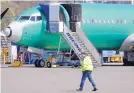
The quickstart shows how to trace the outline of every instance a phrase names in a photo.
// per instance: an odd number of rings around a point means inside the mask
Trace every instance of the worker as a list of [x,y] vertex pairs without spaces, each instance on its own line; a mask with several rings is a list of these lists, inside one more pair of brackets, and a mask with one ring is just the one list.
[[83,57],[82,63],[81,64],[82,76],[80,86],[80,88],[75,90],[80,91],[84,90],[83,89],[84,84],[87,77],[88,77],[88,78],[91,83],[93,87],[93,90],[91,91],[97,91],[98,89],[97,90],[96,85],[93,80],[91,74],[93,70],[94,67],[93,67],[91,59],[88,55],[89,54],[86,54],[85,52],[81,54]]

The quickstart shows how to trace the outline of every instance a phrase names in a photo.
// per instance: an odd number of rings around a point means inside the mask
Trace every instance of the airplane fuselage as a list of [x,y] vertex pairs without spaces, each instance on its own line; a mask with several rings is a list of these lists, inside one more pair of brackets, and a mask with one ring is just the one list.
[[[91,41],[98,50],[104,50],[108,49],[111,50],[120,49],[120,48],[125,40],[127,39],[127,37],[134,33],[134,5],[127,5],[121,4],[123,5],[109,4],[81,4],[82,8],[82,15],[81,26],[82,30],[90,41]],[[18,28],[18,31],[16,30],[17,33],[19,33],[19,35],[12,33],[13,36],[11,36],[12,40],[13,41],[20,45],[27,47],[29,46],[39,48],[50,50],[58,50],[59,43],[61,34],[57,33],[49,33],[49,32],[46,28],[47,23],[47,19],[43,12],[42,11],[40,6],[36,6],[38,7],[34,7],[23,12],[19,15],[20,17],[8,26],[13,26],[17,27],[12,29],[12,30]],[[66,41],[64,39],[61,44],[61,50],[66,49],[70,49],[70,47]],[[29,16],[29,20],[21,20],[22,15],[23,16]],[[41,16],[43,18],[41,19],[37,18],[37,16]],[[19,31],[19,28],[21,28],[21,31]],[[34,16],[33,18],[31,17]],[[34,19],[35,17],[35,21]],[[17,40],[16,38],[17,36]]]

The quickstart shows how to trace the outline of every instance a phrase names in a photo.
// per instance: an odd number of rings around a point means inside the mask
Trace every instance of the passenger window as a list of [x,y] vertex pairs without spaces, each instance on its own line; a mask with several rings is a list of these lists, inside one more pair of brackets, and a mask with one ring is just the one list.
[[106,24],[106,20],[103,20],[103,23]]
[[33,16],[29,19],[32,21],[35,21],[35,16]]
[[99,23],[102,23],[101,19],[100,21],[99,19]]
[[127,22],[128,21],[124,20],[124,24],[127,24]]
[[97,23],[97,19],[95,19],[94,22]]
[[115,21],[113,20],[112,19],[112,23],[115,24]]
[[108,24],[110,24],[110,20],[107,20]]
[[42,19],[42,17],[41,16],[37,16],[37,21],[43,20]]
[[121,25],[123,23],[122,19],[121,21],[120,19]]
[[94,19],[90,20],[93,22],[91,23],[94,23]]
[[88,23],[91,23],[89,22],[91,21],[87,20]]
[[119,20],[116,20],[117,23],[119,23]]

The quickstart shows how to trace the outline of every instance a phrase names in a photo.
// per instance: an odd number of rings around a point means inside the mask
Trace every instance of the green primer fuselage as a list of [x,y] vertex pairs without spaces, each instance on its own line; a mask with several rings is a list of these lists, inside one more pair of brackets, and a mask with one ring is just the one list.
[[[81,4],[82,6],[82,25],[81,27],[83,31],[91,42],[93,43],[98,50],[109,49],[119,49],[126,38],[133,33],[134,33],[134,5],[127,5],[103,4]],[[28,22],[27,26],[23,27],[22,37],[20,41],[16,43],[25,46],[29,46],[33,47],[46,49],[49,50],[57,50],[59,45],[60,36],[62,35],[55,33],[53,33],[53,34],[46,30],[46,18],[42,11],[40,7],[35,7],[30,9],[29,9],[21,13],[20,16],[30,16],[34,14],[38,14],[41,15],[43,19],[41,21],[37,22],[38,21],[33,22],[29,20],[29,24]],[[63,41],[61,44],[61,49],[70,49],[70,47],[66,41]],[[16,20],[18,22],[22,22],[24,25],[25,21]]]

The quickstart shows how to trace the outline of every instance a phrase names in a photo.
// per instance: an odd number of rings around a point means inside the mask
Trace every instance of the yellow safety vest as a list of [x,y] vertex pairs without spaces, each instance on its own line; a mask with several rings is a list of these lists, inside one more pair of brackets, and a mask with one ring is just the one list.
[[82,62],[81,70],[83,71],[90,70],[88,71],[93,71],[93,67],[91,59],[89,56],[86,56]]

